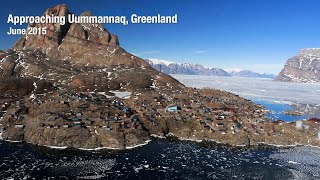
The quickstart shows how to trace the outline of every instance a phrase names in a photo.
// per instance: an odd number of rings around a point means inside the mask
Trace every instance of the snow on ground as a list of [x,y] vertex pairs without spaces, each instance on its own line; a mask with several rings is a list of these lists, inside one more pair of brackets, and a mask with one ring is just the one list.
[[54,149],[65,149],[68,147],[66,146],[53,146],[43,145],[46,147]]
[[277,82],[270,79],[254,78],[228,77],[199,76],[197,75],[177,75],[175,74],[170,76],[172,76],[187,86],[194,87],[202,88],[207,87],[223,90],[237,94],[244,98],[267,101],[282,101],[298,103],[313,104],[320,104],[320,84],[305,84],[301,83],[281,82]]
[[115,94],[115,96],[122,99],[126,99],[130,98],[131,94],[132,94],[132,92],[128,92],[126,91],[122,92],[116,91],[110,91]]
[[[115,95],[113,96],[106,95],[106,92],[96,92],[99,94],[106,96],[108,98],[112,98],[117,97],[123,99],[129,99],[132,93],[133,92],[123,91],[109,91]],[[90,92],[93,93],[95,92]]]

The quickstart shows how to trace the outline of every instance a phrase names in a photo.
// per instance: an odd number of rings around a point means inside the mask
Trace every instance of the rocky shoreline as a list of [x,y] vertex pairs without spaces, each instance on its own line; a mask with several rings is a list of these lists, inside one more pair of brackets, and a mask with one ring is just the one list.
[[[207,147],[214,147],[221,148],[221,147],[230,149],[235,150],[240,150],[240,151],[249,149],[262,150],[267,150],[272,149],[276,150],[281,149],[286,149],[290,148],[306,146],[307,147],[319,148],[320,150],[320,146],[316,146],[301,144],[289,145],[273,144],[269,144],[262,142],[258,142],[257,144],[243,145],[237,145],[233,146],[229,144],[224,143],[211,139],[200,140],[196,139],[185,139],[177,137],[173,135],[168,135],[170,136],[162,137],[156,137],[152,136],[155,141],[159,140],[168,139],[175,142],[181,141],[186,142],[194,142],[198,144],[199,145],[204,145]],[[128,147],[124,149],[105,147],[99,147],[94,149],[76,148],[69,147],[65,146],[66,147],[51,146],[28,143],[26,144],[30,144],[34,146],[43,147],[51,149],[60,150],[70,150],[75,149],[73,150],[90,151],[101,151],[110,150],[119,151],[135,149],[149,144],[152,140],[148,140],[144,143],[135,145],[136,146]],[[22,143],[24,142],[18,141],[2,140],[11,143]]]

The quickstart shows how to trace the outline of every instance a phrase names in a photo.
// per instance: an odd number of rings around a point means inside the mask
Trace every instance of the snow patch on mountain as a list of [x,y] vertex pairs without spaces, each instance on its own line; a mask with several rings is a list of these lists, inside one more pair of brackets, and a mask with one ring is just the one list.
[[319,83],[320,81],[320,48],[305,48],[307,49],[302,49],[298,54],[287,60],[287,61],[284,67],[276,79],[278,81],[292,82],[309,83]]
[[165,60],[155,59],[151,58],[147,60],[151,61],[153,64],[162,64],[167,66],[171,64],[174,64],[176,62],[173,62]]
[[216,76],[230,76],[227,72],[222,69],[218,68],[209,68],[199,64],[185,63],[176,63],[168,61],[155,59],[146,59],[147,62],[154,68],[164,73],[169,74],[177,74],[196,75]]
[[228,68],[224,69],[226,72],[231,73],[236,73],[241,71],[244,69],[236,68]]
[[274,79],[276,76],[273,74],[262,73],[258,73],[248,70],[244,70],[237,68],[219,69],[221,68],[210,68],[199,64],[185,63],[176,63],[171,61],[155,59],[146,59],[147,62],[154,68],[164,73],[169,74],[177,74],[196,75],[217,76],[231,76],[240,77],[261,78],[267,78]]
[[228,73],[232,76],[239,77],[257,78],[267,78],[272,79],[276,78],[276,75],[267,73],[259,73],[248,70],[241,70],[239,71],[230,72]]

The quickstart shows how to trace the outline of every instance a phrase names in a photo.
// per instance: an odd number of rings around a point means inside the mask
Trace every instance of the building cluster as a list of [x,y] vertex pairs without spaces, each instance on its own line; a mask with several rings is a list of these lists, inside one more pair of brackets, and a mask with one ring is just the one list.
[[[86,93],[66,92],[53,93],[55,94],[45,95],[41,94],[33,96],[32,100],[28,103],[32,103],[32,117],[30,117],[28,123],[50,129],[78,127],[83,128],[91,126],[94,126],[108,130],[135,128],[140,128],[140,119],[131,108],[125,105],[125,101],[115,98],[110,99],[107,95],[91,92]],[[9,106],[11,110],[8,118],[9,124],[15,126],[15,128],[24,128],[26,123],[25,114],[29,112],[21,112],[28,110],[25,105],[26,102],[18,101],[13,104],[3,106],[0,113],[1,117],[6,113]]]
[[[250,100],[238,100],[233,96],[226,94],[223,96],[204,96],[197,90],[189,92],[173,92],[168,95],[164,93],[151,93],[147,95],[129,99],[121,99],[104,93],[90,92],[64,92],[62,91],[48,95],[34,95],[31,101],[25,102],[22,100],[11,103],[6,103],[1,106],[0,118],[6,113],[9,106],[12,107],[10,112],[9,122],[17,128],[24,128],[26,123],[26,118],[25,114],[33,114],[28,120],[41,127],[51,129],[76,127],[81,128],[96,127],[104,129],[108,132],[111,131],[137,129],[143,128],[142,124],[146,122],[154,126],[159,126],[164,119],[172,121],[191,122],[201,129],[210,133],[231,134],[235,135],[239,133],[248,132],[258,135],[279,136],[283,135],[283,130],[275,127],[280,127],[284,122],[280,120],[269,122],[265,116],[266,112],[262,106],[253,104]],[[297,121],[295,125],[297,129],[307,130],[311,128],[316,128],[312,124],[301,121]],[[26,106],[27,102],[33,104],[31,113]]]

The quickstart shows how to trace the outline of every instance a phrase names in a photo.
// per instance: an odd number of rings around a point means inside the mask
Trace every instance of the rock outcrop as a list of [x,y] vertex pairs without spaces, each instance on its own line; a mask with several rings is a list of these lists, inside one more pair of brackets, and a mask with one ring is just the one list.
[[307,83],[319,83],[320,81],[320,48],[311,48],[309,49],[305,49],[301,50],[299,54],[289,59],[286,63],[284,67],[276,79],[278,81],[292,82]]
[[[47,33],[44,35],[40,34],[34,35],[26,35],[20,38],[17,43],[13,47],[14,50],[28,50],[39,49],[46,55],[59,60],[66,60],[73,64],[104,67],[105,66],[115,65],[138,66],[149,66],[146,62],[135,56],[127,52],[120,47],[119,40],[117,36],[110,33],[104,28],[102,24],[79,24],[77,23],[71,24],[67,22],[68,16],[71,13],[66,5],[60,5],[47,9],[43,15],[63,16],[66,18],[66,22],[63,26],[59,23],[51,24],[29,24],[29,27],[35,27],[39,28],[46,27]],[[92,16],[91,12],[87,11],[81,14],[81,16]]]
[[[184,86],[171,77],[155,70],[145,61],[127,52],[120,46],[118,37],[110,33],[104,28],[102,24],[80,24],[76,23],[72,24],[66,23],[62,25],[59,22],[54,24],[29,24],[29,27],[46,27],[48,34],[25,35],[20,38],[13,47],[13,50],[4,51],[0,52],[0,60],[1,58],[0,70],[1,82],[7,82],[6,78],[22,78],[26,79],[27,87],[25,93],[33,92],[34,87],[40,88],[40,84],[33,84],[40,80],[47,86],[51,85],[58,88],[107,91],[123,89],[131,90],[136,89],[149,89],[152,84],[157,83],[157,86],[166,86],[169,81],[173,87]],[[47,9],[43,15],[63,16],[67,19],[70,12],[67,6],[63,4]],[[15,86],[7,86],[13,88],[21,84],[20,80],[15,80],[9,83],[15,83]],[[80,16],[92,16],[91,12],[87,11]],[[50,89],[49,87],[44,89]]]

